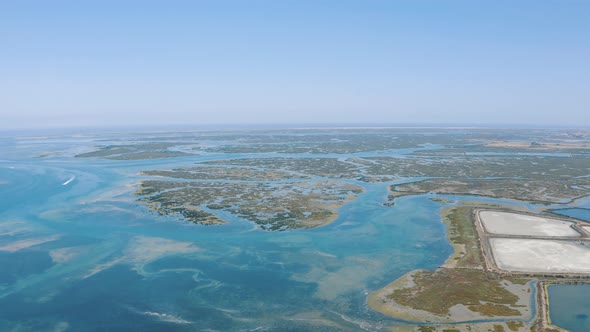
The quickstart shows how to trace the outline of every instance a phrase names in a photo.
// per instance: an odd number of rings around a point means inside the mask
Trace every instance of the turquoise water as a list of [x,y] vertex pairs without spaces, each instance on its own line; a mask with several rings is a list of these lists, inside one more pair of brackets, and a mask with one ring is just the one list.
[[590,285],[553,285],[548,287],[550,302],[550,314],[552,323],[573,332],[585,332],[590,331]]
[[[548,292],[550,303],[550,313],[552,324],[566,329],[573,332],[585,332],[590,331],[590,285],[553,285],[548,287]],[[578,207],[574,208],[560,208],[552,210],[553,213],[561,214],[583,220],[590,221],[590,202],[587,198],[580,201]]]
[[[342,208],[338,221],[322,228],[275,233],[260,231],[252,223],[229,216],[231,223],[221,226],[202,226],[183,223],[172,217],[157,216],[135,202],[132,194],[139,170],[174,167],[204,160],[240,157],[236,155],[211,155],[147,161],[117,161],[72,158],[73,153],[90,145],[87,139],[62,138],[50,140],[4,140],[0,142],[3,155],[0,164],[0,263],[4,268],[0,269],[0,330],[20,329],[25,331],[56,330],[94,331],[153,330],[253,330],[257,329],[288,330],[381,330],[397,322],[368,309],[366,295],[411,270],[418,268],[435,268],[445,260],[451,252],[439,215],[440,206],[425,197],[401,198],[395,207],[382,207],[387,193],[387,184],[362,184],[367,190],[358,199]],[[34,159],[40,152],[66,150],[65,155]]]
[[[246,157],[238,154],[212,154],[160,160],[118,161],[73,158],[74,154],[87,150],[103,137],[61,137],[48,139],[0,139],[0,330],[39,331],[105,331],[156,331],[235,330],[328,331],[387,330],[399,322],[370,310],[366,303],[367,295],[413,269],[435,269],[452,253],[439,214],[441,206],[425,195],[397,199],[394,207],[382,207],[387,195],[387,183],[370,184],[358,183],[367,190],[354,201],[341,208],[339,220],[321,228],[280,232],[263,232],[249,222],[230,215],[224,215],[231,223],[220,226],[202,226],[184,223],[173,217],[157,216],[136,202],[132,195],[141,170],[182,167],[200,161]],[[34,157],[46,151],[64,151],[62,155],[45,158]],[[401,156],[416,149],[375,153]],[[481,201],[485,198],[455,197]]]

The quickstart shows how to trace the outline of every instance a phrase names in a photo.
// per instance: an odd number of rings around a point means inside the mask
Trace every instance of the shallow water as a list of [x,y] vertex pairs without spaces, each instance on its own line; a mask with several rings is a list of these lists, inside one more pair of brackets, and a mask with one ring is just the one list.
[[[386,330],[398,322],[370,310],[366,304],[366,296],[412,269],[432,269],[444,262],[451,252],[439,214],[441,206],[425,195],[397,199],[394,207],[384,207],[388,183],[357,183],[367,189],[357,199],[341,208],[338,220],[326,226],[314,229],[279,232],[263,232],[250,222],[225,214],[229,224],[218,226],[202,226],[184,223],[171,216],[157,216],[136,202],[131,194],[142,170],[171,168],[202,161],[244,157],[238,154],[209,154],[161,160],[119,161],[73,158],[74,154],[87,150],[96,143],[92,137],[73,138],[60,137],[49,139],[2,139],[0,167],[0,291],[0,330],[20,329],[25,331],[54,330],[96,331],[153,330],[187,331],[202,330],[284,330],[299,331]],[[416,149],[356,154],[402,156]],[[63,151],[62,155],[45,158],[34,157],[46,151]],[[518,204],[476,197],[458,196],[452,198]],[[284,155],[291,157],[306,157],[306,155]]]
[[568,208],[570,209],[560,209],[552,210],[553,213],[555,213],[575,218],[586,221],[590,221],[590,209],[572,208]]
[[548,287],[550,302],[550,314],[552,323],[556,325],[574,332],[585,332],[590,331],[590,285],[553,285]]
[[[41,140],[3,141],[3,155],[11,158],[0,161],[0,245],[0,262],[9,267],[0,270],[0,330],[19,328],[26,330],[70,329],[80,331],[105,330],[233,330],[237,329],[346,330],[379,330],[396,322],[368,309],[365,302],[367,293],[381,287],[406,272],[416,268],[434,268],[445,260],[451,251],[438,215],[440,206],[425,197],[400,199],[396,207],[383,207],[387,184],[362,184],[367,190],[358,199],[342,208],[338,221],[322,228],[275,233],[260,231],[251,223],[232,216],[225,216],[232,222],[222,226],[201,226],[183,223],[172,217],[157,216],[135,202],[131,194],[139,170],[171,167],[198,161],[241,157],[237,155],[212,155],[148,161],[117,161],[72,158],[66,151],[81,151],[88,141],[62,138],[46,144]],[[31,158],[47,150],[66,150],[65,155],[46,158]]]

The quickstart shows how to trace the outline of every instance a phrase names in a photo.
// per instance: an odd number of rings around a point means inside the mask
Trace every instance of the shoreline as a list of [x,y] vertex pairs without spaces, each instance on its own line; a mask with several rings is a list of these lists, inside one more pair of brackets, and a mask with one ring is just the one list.
[[[550,329],[561,332],[565,330],[551,324],[547,286],[551,285],[578,282],[587,283],[587,275],[575,274],[548,275],[539,273],[522,273],[499,270],[493,261],[493,254],[485,243],[489,237],[479,218],[479,210],[492,210],[540,216],[527,209],[512,209],[504,206],[485,204],[465,204],[461,203],[455,206],[442,208],[440,214],[446,226],[446,236],[454,252],[435,271],[415,270],[408,272],[384,287],[373,292],[367,299],[367,303],[370,308],[385,315],[399,319],[417,327],[421,324],[431,326],[435,332],[435,326],[457,326],[457,324],[468,324],[472,326],[486,324],[506,325],[509,329],[515,331],[525,327],[535,331],[544,331]],[[479,270],[489,278],[498,280],[507,291],[518,297],[518,301],[505,308],[526,307],[526,310],[520,310],[520,315],[505,315],[507,311],[498,310],[499,314],[473,313],[474,304],[466,305],[460,304],[448,307],[448,312],[439,315],[434,312],[419,309],[398,303],[395,298],[409,293],[410,297],[420,296],[430,291],[437,295],[436,288],[426,288],[422,285],[416,285],[414,277],[423,273],[436,282],[436,275],[453,271],[460,274]],[[470,212],[470,230],[458,230],[461,226],[454,215],[459,208]],[[533,305],[530,294],[532,287],[537,287]],[[476,298],[479,303],[488,303],[485,297]],[[527,288],[527,294],[519,293],[516,286],[520,290]],[[534,280],[538,281],[534,286],[529,283]],[[465,242],[461,236],[470,238]],[[555,278],[569,278],[563,281]],[[516,325],[521,326],[517,329],[513,329]],[[533,317],[532,309],[536,309]],[[477,247],[473,246],[476,241]]]
[[413,277],[414,274],[423,270],[413,270],[408,272],[384,287],[370,294],[367,299],[367,303],[371,309],[391,317],[405,321],[416,323],[424,323],[429,324],[442,318],[422,310],[410,308],[397,303],[393,300],[384,298],[389,291],[400,288],[406,288],[414,284]]
[[[416,324],[424,324],[428,325],[439,324],[472,324],[469,322],[492,323],[514,320],[521,321],[528,313],[520,309],[517,316],[507,315],[490,316],[484,312],[469,310],[474,306],[458,303],[449,307],[447,313],[439,314],[407,306],[397,302],[389,296],[393,291],[411,288],[416,285],[413,278],[421,273],[433,275],[439,272],[454,271],[469,273],[475,273],[476,277],[486,273],[486,269],[478,259],[482,261],[481,247],[475,252],[466,246],[479,242],[480,236],[475,231],[472,235],[472,243],[459,243],[453,240],[453,236],[458,234],[457,226],[450,217],[459,207],[469,211],[470,224],[473,220],[472,212],[478,207],[498,208],[487,204],[469,204],[442,208],[439,214],[447,229],[446,235],[449,243],[453,248],[453,253],[435,271],[423,270],[414,270],[409,272],[382,288],[372,293],[367,300],[368,305],[374,310],[389,316]],[[512,294],[518,298],[514,303],[520,307],[526,307],[530,300],[528,293],[529,287],[518,285],[506,280],[508,284],[504,287],[512,289]],[[498,317],[498,321],[494,321],[493,317]],[[535,317],[527,317],[532,320]]]
[[571,284],[575,284],[575,281],[539,281],[536,286],[537,290],[536,302],[537,308],[537,316],[531,328],[532,331],[539,332],[544,332],[548,330],[559,332],[569,332],[569,330],[564,329],[552,323],[550,315],[550,301],[549,296],[548,287],[555,285]]

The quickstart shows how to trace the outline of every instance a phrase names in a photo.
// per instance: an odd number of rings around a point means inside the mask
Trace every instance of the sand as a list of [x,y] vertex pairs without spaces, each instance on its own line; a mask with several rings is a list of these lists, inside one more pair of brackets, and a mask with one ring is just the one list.
[[123,255],[101,264],[95,266],[86,273],[82,278],[88,278],[113,266],[120,263],[128,264],[132,265],[134,270],[143,276],[147,273],[143,269],[144,265],[163,257],[167,256],[193,254],[203,250],[195,245],[191,242],[182,242],[158,237],[136,236],[129,241],[129,244]]
[[0,251],[15,252],[27,248],[48,242],[50,242],[58,239],[60,237],[56,235],[57,236],[51,236],[35,238],[21,240],[1,245],[0,246]]

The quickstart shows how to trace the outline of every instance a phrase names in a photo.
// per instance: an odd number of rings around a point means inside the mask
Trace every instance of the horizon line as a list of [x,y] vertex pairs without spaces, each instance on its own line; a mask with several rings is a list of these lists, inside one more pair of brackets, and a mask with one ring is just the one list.
[[590,125],[535,124],[517,123],[510,124],[506,123],[398,123],[350,123],[242,123],[180,124],[158,125],[100,125],[92,126],[36,127],[0,128],[0,137],[6,138],[5,134],[11,134],[11,137],[36,136],[74,135],[78,134],[84,135],[108,133],[113,134],[136,133],[209,132],[234,131],[295,130],[353,130],[416,129],[436,129],[459,130],[524,130],[528,129],[577,130],[590,130]]

